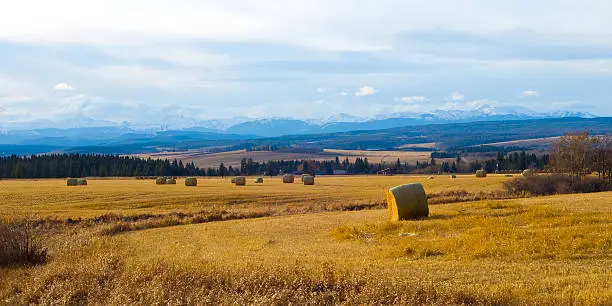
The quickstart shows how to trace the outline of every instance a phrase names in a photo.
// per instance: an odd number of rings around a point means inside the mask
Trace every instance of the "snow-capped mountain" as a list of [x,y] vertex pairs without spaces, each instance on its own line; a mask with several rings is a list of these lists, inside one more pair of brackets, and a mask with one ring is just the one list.
[[80,127],[90,133],[94,127],[106,128],[112,127],[121,134],[130,133],[152,133],[181,130],[191,132],[218,134],[219,140],[229,134],[238,135],[253,135],[263,137],[270,137],[294,134],[312,134],[355,131],[360,130],[375,130],[399,127],[441,123],[455,123],[479,121],[512,120],[576,117],[585,118],[596,118],[593,114],[582,112],[559,111],[547,113],[540,113],[521,107],[515,107],[497,106],[489,104],[480,104],[471,109],[442,109],[424,113],[408,112],[393,113],[368,117],[360,117],[342,113],[322,118],[300,119],[282,117],[252,118],[242,116],[224,119],[203,120],[188,117],[183,114],[176,116],[169,115],[165,117],[154,119],[146,124],[139,123],[113,122],[85,117],[64,119],[57,121],[40,121],[3,124],[0,128],[0,143],[9,136],[18,134],[22,135],[27,134],[31,136],[41,129],[70,129],[72,134],[77,133]]

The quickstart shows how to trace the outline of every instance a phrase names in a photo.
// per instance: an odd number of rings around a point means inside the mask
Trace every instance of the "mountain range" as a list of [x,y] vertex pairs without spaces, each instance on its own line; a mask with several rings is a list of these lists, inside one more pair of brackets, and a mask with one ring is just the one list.
[[[443,123],[412,125],[386,129],[310,134],[297,134],[273,137],[210,132],[205,128],[192,128],[181,130],[153,131],[137,131],[124,127],[103,127],[60,129],[37,129],[25,131],[12,131],[0,136],[0,155],[24,155],[54,152],[69,152],[115,154],[124,154],[194,150],[202,153],[274,147],[279,148],[315,149],[402,150],[413,150],[415,144],[434,144],[436,148],[441,150],[463,148],[520,140],[534,140],[559,136],[569,132],[584,131],[597,135],[612,134],[612,117],[580,118],[572,117],[556,118],[486,121],[487,120],[456,123]],[[286,128],[290,131],[294,131],[301,121],[276,119],[268,121],[270,125],[280,129],[285,124],[290,124]],[[308,127],[307,123],[302,123],[301,127]]]
[[343,113],[324,118],[300,119],[279,117],[253,118],[243,116],[225,119],[203,120],[182,117],[178,118],[164,118],[155,126],[124,122],[112,122],[83,117],[65,119],[60,121],[39,121],[0,125],[0,144],[14,144],[31,141],[39,138],[54,137],[76,139],[81,141],[119,138],[126,137],[151,136],[170,131],[196,132],[205,133],[210,139],[235,139],[241,136],[256,137],[273,137],[287,135],[298,135],[345,132],[360,130],[376,130],[407,126],[487,121],[538,119],[575,117],[580,118],[595,118],[593,114],[582,112],[568,112],[564,111],[544,113],[538,113],[522,107],[501,107],[486,104],[467,110],[437,110],[425,113],[402,112],[368,117],[358,117]]

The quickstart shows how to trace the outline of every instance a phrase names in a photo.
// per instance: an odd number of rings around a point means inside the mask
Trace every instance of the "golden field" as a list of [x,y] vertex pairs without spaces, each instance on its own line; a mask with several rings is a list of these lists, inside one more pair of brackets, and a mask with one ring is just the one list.
[[[388,164],[395,163],[399,158],[402,163],[407,162],[413,164],[418,161],[422,162],[430,160],[431,151],[425,151],[421,152],[415,151],[378,151],[356,150],[344,150],[326,149],[318,153],[271,151],[250,151],[242,150],[214,153],[210,153],[198,150],[177,152],[164,152],[149,154],[139,154],[138,157],[145,158],[176,159],[188,163],[192,162],[197,166],[201,168],[218,168],[221,162],[228,166],[238,167],[243,159],[251,159],[256,162],[265,162],[273,160],[316,160],[320,161],[333,160],[338,157],[342,160],[347,158],[354,163],[356,158],[368,158],[370,162],[377,163],[384,162]],[[424,144],[424,148],[431,148],[434,144]],[[406,148],[419,148],[421,147],[408,145]]]
[[198,187],[172,186],[156,186],[153,181],[121,180],[90,180],[87,187],[66,187],[63,180],[18,180],[0,181],[0,213],[6,217],[26,214],[38,218],[92,218],[110,213],[126,216],[148,214],[170,214],[220,210],[234,212],[269,211],[269,215],[243,215],[245,219],[207,222],[160,223],[156,228],[136,227],[124,232],[103,232],[108,223],[43,224],[41,230],[50,255],[49,263],[34,267],[0,269],[0,304],[261,304],[483,304],[610,305],[612,299],[612,192],[496,200],[488,199],[430,206],[430,217],[425,220],[389,223],[386,210],[382,209],[386,188],[404,183],[421,182],[429,195],[461,190],[488,195],[502,190],[506,177],[491,175],[487,178],[439,176],[432,180],[420,176],[368,177],[319,177],[315,186],[281,183],[279,178],[266,178],[264,185],[254,185],[251,178],[245,187],[232,186],[227,179],[200,179]]
[[93,217],[108,213],[119,213],[125,215],[147,213],[168,213],[174,211],[198,211],[203,209],[216,208],[241,209],[246,208],[308,207],[314,206],[323,208],[328,205],[383,203],[386,189],[400,184],[422,182],[428,192],[439,192],[449,189],[473,192],[501,190],[503,181],[509,180],[501,175],[490,175],[486,180],[479,180],[470,175],[460,176],[455,180],[445,175],[429,181],[427,176],[394,176],[390,177],[368,176],[318,177],[315,186],[303,186],[297,177],[295,184],[283,184],[281,177],[264,177],[264,184],[253,184],[253,178],[247,178],[247,186],[235,186],[230,183],[230,178],[198,178],[198,187],[185,187],[183,179],[179,179],[176,185],[155,185],[155,180],[115,179],[89,179],[89,185],[84,187],[67,187],[65,180],[54,179],[34,180],[0,180],[0,215],[8,216],[27,213],[43,216],[74,217]]

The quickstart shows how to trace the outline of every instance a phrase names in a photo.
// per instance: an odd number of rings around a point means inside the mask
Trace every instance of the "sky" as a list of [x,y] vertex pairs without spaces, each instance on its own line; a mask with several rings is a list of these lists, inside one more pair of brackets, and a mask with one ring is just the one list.
[[38,121],[51,122],[89,120],[154,124],[175,120],[193,121],[241,116],[311,118],[326,117],[343,113],[364,117],[399,112],[426,112],[438,109],[470,109],[484,104],[502,107],[524,107],[538,112],[571,111],[589,112],[601,116],[612,116],[612,2],[608,0],[541,0],[537,1],[441,0],[414,1],[406,0],[365,1],[361,0],[258,1],[156,0],[22,0],[3,2],[0,11],[0,125]]

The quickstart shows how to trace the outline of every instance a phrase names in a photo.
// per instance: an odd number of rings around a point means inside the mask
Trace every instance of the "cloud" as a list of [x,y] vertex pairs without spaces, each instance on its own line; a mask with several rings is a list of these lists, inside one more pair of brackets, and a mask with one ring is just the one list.
[[[114,0],[100,1],[58,0],[52,1],[23,0],[19,1],[7,1],[0,13],[0,38],[18,41],[40,42],[112,44],[129,44],[153,42],[168,39],[190,39],[235,42],[256,41],[297,45],[313,49],[342,50],[346,51],[379,49],[391,47],[394,37],[406,33],[431,29],[437,29],[476,33],[497,33],[517,29],[527,29],[536,33],[577,33],[575,39],[581,39],[582,33],[598,33],[605,38],[612,34],[612,23],[609,17],[612,11],[606,0],[569,1],[551,11],[552,0],[536,2],[523,0],[505,2],[489,5],[489,0],[475,0],[467,2],[448,0],[414,1],[386,0],[384,5],[370,1],[338,0],[285,1],[261,0],[255,5],[252,0],[238,0],[228,3],[210,0],[192,0],[160,1],[134,0],[128,1]],[[568,20],[573,21],[580,20],[589,22],[563,22]],[[138,12],[138,18],[134,18],[134,11]]]
[[57,91],[74,91],[74,89],[71,85],[67,83],[62,82],[55,85],[53,89]]
[[340,96],[346,96],[351,95],[351,91],[347,89],[343,89],[343,90],[335,95]]
[[404,97],[396,98],[396,101],[400,101],[409,103],[424,102],[429,100],[424,96],[406,96]]
[[363,86],[365,87],[360,88],[358,92],[355,93],[356,96],[361,97],[366,96],[370,96],[375,94],[378,93],[378,90],[372,87],[368,86]]
[[320,87],[318,88],[317,88],[316,92],[317,90],[317,92],[322,94],[327,92],[327,89],[324,87]]
[[458,92],[453,92],[451,95],[451,100],[454,101],[463,101],[465,98],[466,97],[462,94]]
[[526,90],[522,92],[521,96],[524,97],[538,97],[539,95],[540,94],[536,91],[532,90]]

